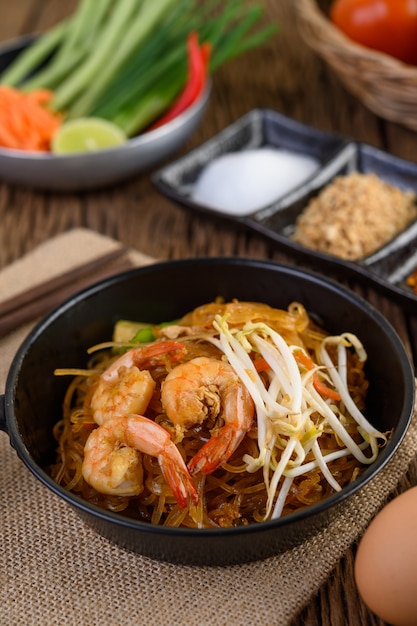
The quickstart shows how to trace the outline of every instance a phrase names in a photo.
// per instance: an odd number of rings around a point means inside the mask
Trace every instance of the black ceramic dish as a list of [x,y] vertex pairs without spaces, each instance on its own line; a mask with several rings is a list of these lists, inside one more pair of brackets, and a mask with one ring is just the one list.
[[[414,375],[402,342],[387,321],[367,303],[349,291],[315,274],[265,261],[208,258],[168,262],[130,271],[102,282],[80,293],[62,305],[37,326],[20,347],[11,367],[4,397],[0,398],[0,427],[7,432],[21,460],[37,478],[53,492],[70,504],[95,531],[121,546],[153,558],[186,564],[226,565],[264,558],[292,547],[318,531],[340,514],[350,496],[374,477],[395,453],[408,427],[414,403]],[[285,308],[292,300],[298,300],[331,332],[351,331],[363,338],[369,357],[367,367],[370,389],[366,413],[371,422],[380,430],[395,429],[392,438],[375,463],[366,469],[358,480],[324,502],[279,520],[230,529],[189,530],[165,528],[135,521],[94,507],[57,485],[48,474],[48,467],[54,459],[55,444],[52,434],[53,424],[59,419],[64,392],[68,381],[53,375],[55,367],[85,367],[88,347],[111,336],[113,324],[119,318],[158,322],[175,318],[201,304],[212,300],[220,295],[227,299],[257,300]]]
[[[152,180],[160,191],[187,208],[199,211],[216,218],[228,220],[243,227],[254,230],[273,241],[288,252],[317,269],[333,270],[345,276],[356,276],[379,288],[386,294],[394,297],[411,310],[416,310],[417,296],[405,282],[407,277],[417,266],[417,222],[376,253],[357,262],[346,261],[337,257],[314,251],[294,242],[291,238],[297,216],[305,207],[311,197],[317,195],[335,176],[356,171],[377,174],[381,179],[402,189],[410,189],[417,193],[417,165],[362,143],[355,142],[339,136],[322,132],[297,122],[272,110],[255,109],[210,140],[181,158],[154,173]],[[202,170],[211,161],[223,154],[264,146],[284,148],[317,158],[321,164],[320,170],[301,185],[272,204],[248,215],[235,216],[192,201],[191,191]]]

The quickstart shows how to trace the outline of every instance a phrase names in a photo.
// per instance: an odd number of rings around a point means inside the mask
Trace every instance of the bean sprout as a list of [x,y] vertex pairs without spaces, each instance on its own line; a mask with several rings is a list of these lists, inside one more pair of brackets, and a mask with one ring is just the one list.
[[[259,456],[255,458],[245,454],[248,472],[256,472],[261,466],[268,495],[265,519],[280,517],[294,478],[306,474],[318,467],[334,491],[340,491],[341,487],[329,468],[329,462],[352,454],[362,464],[370,464],[376,459],[379,449],[378,440],[386,441],[386,436],[371,425],[356,405],[349,391],[347,379],[347,348],[353,348],[361,361],[366,360],[367,355],[359,339],[350,333],[327,337],[321,343],[318,356],[321,361],[306,372],[297,362],[294,353],[302,348],[298,346],[289,346],[282,336],[263,322],[248,322],[239,330],[228,327],[227,316],[222,317],[218,315],[212,324],[220,337],[209,339],[221,350],[251,395],[256,408]],[[334,400],[322,396],[315,388],[315,376],[319,373],[323,381],[327,381],[334,386],[333,394],[339,394],[341,403],[336,405]],[[334,452],[323,453],[320,447],[320,437],[331,429],[342,445],[341,449]],[[267,363],[266,381],[258,372],[250,353],[258,353]],[[356,422],[357,430],[363,438],[362,443],[356,443],[346,427],[352,419]],[[330,344],[337,348],[337,365],[333,363],[327,349]]]

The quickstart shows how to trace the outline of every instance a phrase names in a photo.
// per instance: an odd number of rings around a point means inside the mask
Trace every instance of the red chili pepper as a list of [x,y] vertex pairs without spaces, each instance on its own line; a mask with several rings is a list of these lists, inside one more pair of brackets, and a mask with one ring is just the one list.
[[152,130],[172,120],[185,110],[198,99],[205,87],[207,78],[211,48],[210,42],[204,42],[200,47],[198,39],[198,33],[194,31],[189,34],[187,42],[188,64],[188,72],[186,84],[183,90],[177,99],[168,111],[151,126],[149,130]]

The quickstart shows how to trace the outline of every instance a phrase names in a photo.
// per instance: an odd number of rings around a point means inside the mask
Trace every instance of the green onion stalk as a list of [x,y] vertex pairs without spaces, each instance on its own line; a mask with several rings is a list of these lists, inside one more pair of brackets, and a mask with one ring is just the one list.
[[201,46],[208,45],[211,51],[205,72],[210,75],[225,63],[262,44],[275,34],[278,28],[276,24],[264,24],[264,7],[261,2],[241,0],[101,0],[80,0],[73,14],[53,27],[28,46],[0,76],[0,83],[26,91],[42,88],[53,91],[52,108],[63,113],[67,119],[89,116],[102,117],[120,126],[130,136],[140,133],[171,107],[185,89],[190,78],[190,59],[187,53],[187,41],[191,32],[196,32]]

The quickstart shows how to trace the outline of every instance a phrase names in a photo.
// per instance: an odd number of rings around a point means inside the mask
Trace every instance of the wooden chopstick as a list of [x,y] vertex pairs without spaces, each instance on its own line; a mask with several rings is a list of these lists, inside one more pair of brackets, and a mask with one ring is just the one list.
[[126,246],[120,246],[113,250],[103,254],[86,263],[75,267],[61,274],[22,292],[0,303],[0,318],[8,313],[21,308],[34,300],[45,297],[48,294],[55,291],[92,273],[96,270],[117,259],[125,255],[127,251]]
[[5,301],[0,304],[0,338],[4,336],[16,328],[45,314],[82,289],[100,280],[133,267],[133,263],[126,257],[127,248],[121,247],[113,251],[106,253],[83,265],[72,269],[23,292]]

